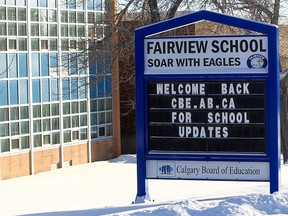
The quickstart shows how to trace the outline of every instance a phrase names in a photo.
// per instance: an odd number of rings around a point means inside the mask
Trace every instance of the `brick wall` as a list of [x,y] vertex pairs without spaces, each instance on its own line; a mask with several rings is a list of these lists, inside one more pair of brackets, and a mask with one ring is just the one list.
[[[30,168],[31,170],[30,161],[30,152],[25,153],[3,156],[0,157],[0,176],[2,180],[7,179],[13,178],[17,177],[30,175]],[[61,150],[59,146],[43,150],[35,150],[34,155],[34,174],[51,170],[53,165],[57,168],[60,168],[61,160]],[[84,164],[89,162],[88,143],[84,143],[82,144],[72,145],[68,145],[64,147],[64,166]],[[106,160],[110,159],[114,157],[114,152],[113,139],[110,139],[91,143],[91,162],[95,161]]]
[[8,179],[22,176],[29,175],[30,173],[30,157],[29,153],[22,153],[24,154],[19,154],[6,156],[2,156],[0,159],[0,169],[1,179]]

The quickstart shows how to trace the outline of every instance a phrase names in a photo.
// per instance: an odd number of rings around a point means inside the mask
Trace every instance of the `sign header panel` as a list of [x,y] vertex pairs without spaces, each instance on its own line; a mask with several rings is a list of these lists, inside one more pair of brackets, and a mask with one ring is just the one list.
[[240,73],[260,73],[258,74],[268,73],[268,43],[267,36],[249,36],[202,37],[161,38],[145,39],[144,42],[144,53],[145,69],[144,74],[179,74],[179,70],[183,74],[219,74]]

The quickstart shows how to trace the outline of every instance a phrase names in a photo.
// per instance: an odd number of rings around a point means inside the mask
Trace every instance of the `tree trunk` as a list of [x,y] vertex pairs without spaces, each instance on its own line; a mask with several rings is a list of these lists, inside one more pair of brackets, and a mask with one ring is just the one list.
[[281,148],[283,156],[283,159],[284,163],[288,161],[288,124],[287,120],[288,120],[287,114],[288,110],[287,108],[288,102],[288,89],[287,91],[288,85],[288,72],[287,72],[282,76],[284,76],[281,80],[281,89],[280,106],[280,110],[281,128]]
[[158,1],[156,0],[148,0],[149,8],[150,6],[150,11],[151,23],[159,22],[160,20],[160,13],[158,7],[158,3],[157,5]]

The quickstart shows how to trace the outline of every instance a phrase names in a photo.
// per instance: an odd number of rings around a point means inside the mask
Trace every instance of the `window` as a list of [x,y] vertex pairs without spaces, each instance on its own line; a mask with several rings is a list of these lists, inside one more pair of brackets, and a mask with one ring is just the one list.
[[[0,63],[1,61],[0,68],[0,78],[6,78],[7,76],[7,66],[6,68],[7,55],[2,53],[1,55],[0,53]],[[0,49],[2,44],[2,42],[1,37],[0,40]],[[4,41],[6,41],[5,38]],[[0,94],[1,96],[1,91]],[[6,43],[5,44],[6,46]]]
[[[85,99],[86,97],[87,90],[86,89],[86,78],[79,78],[79,98],[81,99]],[[81,74],[81,71],[80,72]]]
[[17,74],[18,74],[17,71],[17,55],[15,54],[8,54],[8,63],[10,68],[9,73],[8,72],[10,78],[14,78],[18,77]]
[[18,20],[21,21],[26,21],[26,8],[18,8]]
[[57,51],[57,39],[50,39],[50,50],[53,51]]
[[[58,80],[56,79],[51,79],[51,92],[50,90],[51,96],[51,101],[57,101],[59,100],[58,95],[59,95],[58,92]],[[56,73],[57,75],[57,72]]]
[[91,127],[91,139],[99,138],[98,137],[98,127]]
[[42,7],[47,7],[47,0],[40,0],[39,2],[39,6]]
[[66,36],[67,38],[68,34],[68,25],[61,25],[61,36]]
[[28,119],[29,117],[29,113],[28,106],[21,106],[20,109],[20,118],[23,119]]
[[12,139],[11,142],[11,150],[15,150],[18,149],[19,151],[20,146],[19,139]]
[[34,135],[34,147],[41,147],[42,145],[42,138],[41,134],[37,134],[39,135]]
[[34,132],[41,132],[41,120],[34,120],[33,123],[33,128]]
[[6,23],[0,23],[0,35],[6,35]]
[[28,102],[28,80],[19,80],[20,88],[19,86],[20,91],[19,92],[20,100],[20,104],[27,104]]
[[63,114],[65,115],[66,114],[70,114],[70,103],[69,102],[67,103],[63,103]]
[[104,111],[105,109],[105,100],[103,99],[99,99],[98,102],[98,111]]
[[18,35],[21,36],[26,36],[27,35],[26,30],[26,24],[24,23],[18,23]]
[[90,117],[91,117],[91,125],[97,125],[97,113],[92,113]]
[[99,22],[103,22],[103,14],[100,12],[96,12],[96,21]]
[[76,12],[74,11],[70,11],[69,14],[69,23],[76,23]]
[[79,113],[78,102],[72,102],[72,112],[73,114],[78,113]]
[[78,115],[76,116],[72,116],[72,128],[79,127],[79,116]]
[[24,38],[19,38],[18,41],[18,47],[19,51],[27,51],[27,40]]
[[17,107],[11,107],[10,110],[10,120],[18,120],[19,118],[19,108]]
[[4,7],[0,7],[0,20],[6,20],[6,8]]
[[76,37],[76,25],[69,25],[69,36],[72,37]]
[[80,104],[80,111],[81,113],[86,112],[87,112],[87,108],[86,103],[85,101],[81,101]]
[[62,82],[62,90],[63,94],[62,96],[63,100],[70,100],[70,92],[69,79],[63,79]]
[[97,100],[91,100],[90,103],[90,111],[92,112],[97,111]]
[[[78,31],[77,29],[78,37],[85,37],[85,30],[84,25],[78,25]],[[83,47],[82,45],[81,48],[82,49],[84,50],[85,48],[85,42]]]
[[98,113],[98,124],[105,124],[105,112],[101,112],[103,113]]
[[33,117],[36,118],[41,117],[41,106],[39,105],[34,105],[33,108]]
[[62,51],[68,51],[69,50],[68,39],[61,39],[61,47]]
[[[48,54],[44,53],[42,53],[41,56],[41,72],[42,76],[49,76],[49,59],[48,61],[49,57]],[[48,41],[47,42],[48,44]]]
[[94,0],[95,2],[95,7],[97,11],[101,11],[102,9],[102,0]]
[[13,22],[9,22],[11,23],[8,23],[8,35],[11,36],[16,36],[17,34],[17,24]]
[[5,124],[0,124],[0,137],[10,136],[9,135],[9,124],[7,123],[3,123]]
[[15,39],[10,39],[8,40],[9,42],[9,50],[16,50],[17,48],[17,40]]
[[106,99],[106,110],[112,110],[112,99],[110,98],[108,99]]
[[29,0],[31,8],[32,7],[37,7],[38,5],[38,0]]
[[[75,40],[70,40],[70,49],[76,50],[77,48],[77,41]],[[78,59],[73,60],[76,62],[77,60]]]
[[51,144],[50,139],[50,135],[48,134],[44,134],[43,137],[43,145],[50,145]]
[[49,117],[50,115],[50,105],[49,104],[45,104],[43,105],[42,106],[42,117]]
[[38,21],[39,20],[38,17],[38,9],[34,9],[32,7],[30,11],[31,15],[30,13],[31,21]]
[[51,106],[52,116],[56,116],[59,115],[59,105],[57,104],[51,104]]
[[90,10],[94,10],[93,0],[87,0],[87,9]]
[[104,136],[105,136],[105,127],[99,127],[99,137]]
[[64,143],[71,142],[71,131],[70,130],[66,130],[65,132],[64,130]]
[[40,80],[38,79],[35,80],[35,78],[32,82],[32,86],[33,98],[33,103],[37,103],[41,102],[40,97]]
[[113,134],[113,126],[111,125],[107,125],[106,128],[106,136],[112,136]]
[[19,55],[18,53],[19,65],[22,65],[19,68],[19,77],[27,77],[27,54],[25,53],[20,53]]
[[30,147],[29,144],[29,137],[27,136],[23,137],[21,137],[21,149],[28,149]]
[[39,41],[36,37],[36,39],[32,38],[31,41],[31,47],[32,51],[38,51],[39,49]]
[[17,122],[12,122],[11,124],[10,122],[11,132],[11,136],[18,135],[19,135],[19,123]]
[[[40,9],[40,13],[39,14],[41,23],[42,22],[47,22],[48,20],[48,11],[44,9]],[[39,1],[42,2],[42,1],[43,0]]]
[[52,144],[59,144],[60,142],[60,137],[59,132],[53,132],[52,135]]
[[68,4],[68,8],[71,9],[76,9],[76,0],[70,0],[66,3]]
[[29,121],[25,121],[23,122],[24,121],[20,122],[21,128],[21,134],[29,134]]
[[80,129],[80,139],[83,140],[87,139],[87,128],[84,128]]
[[31,36],[39,36],[39,25],[37,24],[32,23],[31,26]]
[[[78,79],[76,78],[72,78],[71,81],[71,99],[73,100],[78,99]],[[71,74],[75,74],[77,73],[72,73],[74,71],[72,71],[71,70]]]
[[61,11],[60,15],[61,17],[61,22],[64,23],[68,23],[68,15],[67,11]]
[[52,118],[52,130],[58,130],[59,128],[59,118]]
[[8,20],[12,20],[15,21],[16,19],[16,8],[9,7],[7,8]]
[[57,25],[55,24],[50,24],[49,27],[49,32],[50,36],[57,36]]
[[9,112],[8,108],[1,108],[0,111],[0,121],[8,121],[8,116],[9,118],[8,112]]
[[0,105],[8,105],[8,81],[6,80],[0,80],[1,91],[0,92]]
[[94,12],[88,12],[88,23],[94,23]]
[[1,153],[10,151],[10,148],[9,139],[1,139],[0,141],[1,149]]
[[41,50],[48,50],[48,40],[41,40]]
[[55,0],[49,0],[48,2],[48,6],[51,8],[55,8],[56,6]]
[[[48,96],[50,96],[49,83],[49,79],[43,79],[41,80],[42,84],[42,87],[41,85],[42,90],[41,94],[42,102],[48,102],[50,101],[50,97]],[[49,109],[47,109],[48,113],[49,111]],[[47,106],[46,104],[45,107]],[[50,115],[49,113],[47,114]]]
[[56,10],[49,10],[48,14],[50,14],[48,16],[49,22],[57,22],[57,19]]
[[72,131],[72,140],[79,140],[79,131],[77,130],[78,131],[74,130],[76,131]]
[[70,116],[66,117],[64,117],[63,120],[63,127],[64,129],[69,128],[71,128]]
[[43,119],[42,121],[43,127],[43,131],[50,131],[50,119]]
[[0,38],[0,51],[6,51],[7,49],[6,39],[4,38]]
[[40,75],[39,64],[39,54],[35,53],[32,53],[32,73],[33,77],[34,77],[38,76],[37,77]]
[[80,115],[80,126],[87,126],[87,115]]
[[40,36],[48,36],[48,25],[44,23],[41,23],[40,26]]
[[18,98],[18,81],[16,80],[11,80],[10,83],[10,105],[15,105],[19,103]]
[[77,12],[77,22],[80,23],[84,23],[84,12]]

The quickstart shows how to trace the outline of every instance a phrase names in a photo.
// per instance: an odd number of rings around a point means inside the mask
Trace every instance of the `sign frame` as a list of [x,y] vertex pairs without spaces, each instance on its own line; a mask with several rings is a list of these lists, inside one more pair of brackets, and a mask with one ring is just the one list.
[[[202,10],[197,12],[136,29],[135,34],[135,56],[136,78],[136,122],[137,164],[137,189],[136,202],[140,202],[146,199],[151,199],[148,192],[147,175],[147,164],[156,162],[171,161],[188,162],[192,161],[225,162],[229,161],[234,162],[262,162],[269,166],[269,178],[263,181],[270,181],[270,193],[279,191],[280,179],[280,85],[279,34],[278,27],[273,25],[232,16],[206,10]],[[152,80],[166,81],[167,80],[205,80],[238,80],[236,79],[247,80],[263,80],[266,84],[265,92],[266,108],[265,118],[266,130],[266,154],[220,154],[174,154],[170,152],[159,154],[150,154],[147,149],[148,137],[148,82]],[[158,73],[154,74],[148,73],[145,74],[145,39],[157,34],[195,23],[196,22],[206,20],[248,30],[259,33],[267,37],[268,43],[268,63],[268,73],[256,73],[252,71],[251,73],[226,73],[224,74],[220,72],[203,74],[183,73],[178,69],[179,73],[169,74]],[[236,37],[240,35],[231,35]],[[211,180],[216,179],[212,177]]]

